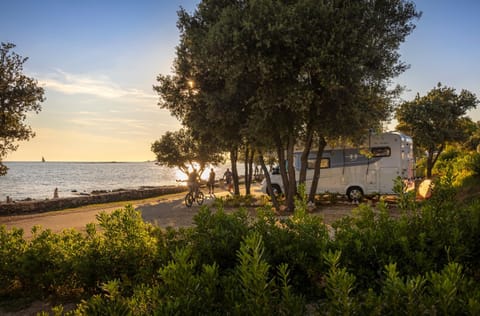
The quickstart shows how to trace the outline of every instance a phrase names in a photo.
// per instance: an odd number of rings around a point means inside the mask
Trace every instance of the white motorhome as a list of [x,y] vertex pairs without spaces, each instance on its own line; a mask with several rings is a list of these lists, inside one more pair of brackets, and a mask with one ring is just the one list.
[[[377,135],[371,135],[364,145],[360,147],[345,147],[325,148],[322,155],[320,177],[317,188],[317,193],[327,192],[345,194],[351,200],[360,200],[364,195],[377,194],[389,194],[393,193],[394,178],[400,177],[404,180],[413,180],[415,167],[412,138],[399,132],[389,132]],[[311,152],[308,158],[306,189],[308,194],[311,186],[317,152]],[[273,190],[279,193],[284,192],[282,179],[280,174],[274,171],[270,176]],[[302,151],[294,152],[294,162],[297,182],[300,171]],[[265,179],[262,184],[262,192],[268,193]]]

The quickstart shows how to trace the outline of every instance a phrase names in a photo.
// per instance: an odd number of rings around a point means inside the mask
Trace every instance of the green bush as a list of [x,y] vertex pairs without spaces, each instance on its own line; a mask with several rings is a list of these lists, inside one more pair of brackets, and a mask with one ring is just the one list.
[[439,176],[444,176],[448,174],[452,179],[451,184],[457,188],[463,185],[464,180],[472,176],[477,178],[480,174],[480,154],[476,152],[472,152],[460,151],[454,148],[449,148],[447,151],[441,154],[434,168],[433,172]]
[[468,170],[469,168],[472,172],[472,175],[476,177],[480,177],[480,153],[476,152],[472,153],[469,160],[467,164]]
[[[174,315],[304,315],[307,311],[321,315],[374,315],[467,314],[478,315],[480,311],[480,267],[480,200],[466,205],[455,203],[455,191],[447,173],[435,186],[434,198],[418,205],[407,195],[400,197],[403,214],[398,218],[392,217],[387,205],[380,202],[375,208],[362,204],[350,216],[334,223],[331,238],[321,217],[307,214],[306,198],[297,199],[293,216],[279,217],[268,208],[261,209],[255,218],[248,217],[245,209],[227,214],[219,204],[215,212],[204,206],[194,218],[195,226],[187,229],[160,229],[144,222],[139,212],[129,206],[111,213],[99,215],[99,230],[92,224],[88,225],[85,234],[69,230],[56,234],[36,227],[32,240],[25,241],[22,230],[0,228],[0,276],[2,299],[14,296],[20,288],[26,296],[59,298],[67,296],[83,299],[74,311],[65,315]],[[62,307],[56,307],[53,314],[63,314]]]
[[22,263],[22,259],[27,247],[27,243],[24,239],[23,230],[14,228],[8,231],[4,225],[0,225],[0,295],[8,294],[17,289],[19,285],[17,283],[20,277],[18,268]]
[[190,238],[195,259],[199,262],[207,264],[217,264],[222,270],[227,269],[231,269],[235,265],[236,251],[240,248],[240,244],[248,232],[248,219],[246,211],[240,210],[230,214],[225,213],[222,206],[218,204],[216,212],[212,212],[208,207],[202,207],[199,212],[194,218],[195,228],[191,233]]
[[333,250],[342,252],[342,262],[357,278],[358,285],[365,289],[378,286],[375,281],[379,279],[383,272],[383,267],[390,262],[396,262],[401,266],[407,267],[415,263],[411,261],[412,254],[410,252],[409,231],[407,223],[395,219],[390,216],[386,204],[378,203],[376,212],[368,205],[360,205],[354,212],[353,216],[344,218],[333,225],[335,232],[335,239],[329,244]]
[[55,234],[49,230],[40,231],[40,227],[34,227],[33,232],[33,237],[22,256],[18,272],[20,281],[23,287],[32,291],[47,294],[65,295],[69,296],[80,286],[79,279],[76,269],[83,252],[82,236],[79,232],[72,230],[66,230],[59,234]]
[[306,202],[304,206],[296,208],[293,216],[279,219],[268,207],[259,211],[257,219],[252,228],[255,231],[262,235],[265,246],[265,259],[273,266],[278,266],[282,264],[288,264],[290,272],[292,285],[294,289],[303,295],[311,297],[317,296],[317,284],[324,268],[322,257],[328,242],[328,232],[320,217],[308,215],[306,211]]
[[154,309],[155,313],[162,315],[178,314],[179,315],[205,315],[209,313],[214,313],[221,305],[217,302],[221,302],[219,289],[220,287],[218,267],[216,264],[210,265],[202,265],[200,268],[195,261],[191,259],[190,251],[187,247],[183,249],[177,249],[172,260],[166,265],[160,268],[158,272],[159,276],[159,284],[156,292],[158,301]]
[[130,204],[123,209],[116,210],[110,214],[102,212],[97,217],[101,231],[100,235],[91,227],[86,237],[84,248],[84,255],[81,259],[82,263],[79,268],[83,284],[89,289],[95,289],[99,284],[116,279],[122,280],[124,284],[148,282],[157,270],[161,261],[158,256],[158,240],[152,235],[153,227],[149,224],[144,222],[139,212],[134,209]]

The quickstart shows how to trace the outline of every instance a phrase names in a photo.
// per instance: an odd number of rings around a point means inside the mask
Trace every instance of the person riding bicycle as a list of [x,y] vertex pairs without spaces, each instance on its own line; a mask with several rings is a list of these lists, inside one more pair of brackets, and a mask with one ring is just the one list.
[[199,187],[199,176],[195,168],[194,168],[192,172],[189,174],[188,181],[187,185],[188,183],[189,192],[194,194],[195,198],[197,196]]

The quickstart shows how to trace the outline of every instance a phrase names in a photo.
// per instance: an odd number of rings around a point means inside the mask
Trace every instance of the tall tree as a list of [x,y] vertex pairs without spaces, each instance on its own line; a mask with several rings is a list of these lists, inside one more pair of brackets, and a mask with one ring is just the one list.
[[[399,60],[398,47],[414,28],[412,20],[420,16],[411,1],[270,1],[249,1],[244,10],[242,27],[233,34],[248,33],[234,47],[251,47],[243,57],[248,60],[258,75],[258,88],[254,100],[254,112],[252,125],[262,124],[271,132],[258,135],[274,138],[280,161],[280,167],[289,207],[293,206],[293,197],[296,192],[296,175],[293,169],[293,147],[302,140],[304,147],[303,159],[307,158],[313,140],[317,139],[314,146],[321,149],[327,138],[344,137],[357,138],[387,119],[392,107],[392,98],[399,90],[389,91],[390,80],[408,67]],[[306,163],[302,163],[299,181],[304,181]],[[312,186],[311,199],[317,190]]]
[[40,87],[35,79],[27,76],[23,73],[23,65],[29,58],[24,58],[12,51],[15,45],[11,43],[2,43],[0,47],[0,176],[6,174],[7,170],[6,166],[2,164],[3,158],[10,152],[15,151],[18,147],[17,141],[21,141],[28,140],[35,135],[31,127],[26,124],[27,112],[33,112],[38,113],[41,109],[41,104],[44,100],[44,89]]
[[465,116],[468,110],[475,109],[479,101],[475,95],[467,90],[462,90],[458,95],[454,88],[443,86],[440,82],[439,84],[431,90],[424,96],[417,95],[413,101],[404,102],[396,111],[396,118],[398,121],[397,129],[406,133],[412,136],[418,151],[427,153],[427,176],[429,179],[432,175],[432,170],[438,158],[445,148],[448,142],[462,142],[468,139],[469,135],[465,126]]
[[[273,151],[278,155],[288,206],[293,209],[297,179],[293,159],[294,147],[300,143],[309,144],[314,140],[320,146],[327,138],[363,135],[387,116],[391,108],[389,87],[391,78],[405,70],[407,66],[399,61],[398,46],[415,27],[411,21],[419,16],[412,2],[403,0],[331,0],[327,1],[307,0],[290,1],[284,0],[239,0],[235,1],[203,0],[193,14],[180,11],[178,24],[181,31],[181,38],[174,70],[174,77],[185,83],[191,77],[198,83],[197,107],[174,107],[173,112],[182,114],[190,128],[197,130],[204,125],[216,130],[217,141],[235,150],[246,143],[257,146],[260,152]],[[311,145],[304,147],[307,156]],[[197,123],[199,116],[203,118],[202,124]]]
[[[229,44],[216,39],[229,33],[224,28],[220,27],[219,20],[222,16],[222,12],[237,3],[230,1],[204,1],[199,4],[197,11],[191,16],[183,9],[179,11],[179,20],[177,24],[180,30],[180,42],[177,48],[177,54],[174,65],[174,74],[170,76],[157,76],[158,85],[154,87],[161,97],[159,105],[164,108],[169,109],[182,123],[193,131],[203,141],[215,144],[218,149],[229,153],[234,181],[234,194],[239,194],[237,162],[240,148],[248,145],[242,134],[248,114],[246,101],[249,97],[248,87],[253,86],[255,82],[248,79],[248,75],[229,67],[236,64],[229,62],[228,58],[235,58],[235,56],[219,55],[226,51]],[[192,89],[187,83],[192,83],[195,93],[188,92]]]

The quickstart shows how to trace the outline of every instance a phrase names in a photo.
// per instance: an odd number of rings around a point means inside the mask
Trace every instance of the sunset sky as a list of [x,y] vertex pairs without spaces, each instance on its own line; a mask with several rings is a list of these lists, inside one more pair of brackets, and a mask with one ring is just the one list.
[[[21,142],[18,150],[6,157],[5,161],[39,161],[43,155],[47,161],[138,161],[153,160],[154,156],[150,149],[151,144],[167,131],[177,130],[181,125],[166,111],[157,106],[157,96],[152,89],[158,74],[169,74],[175,54],[175,47],[178,43],[177,17],[176,12],[181,6],[192,13],[199,0],[140,0],[136,1],[92,0],[73,1],[61,0],[0,0],[0,41],[15,43],[15,53],[30,58],[24,66],[25,73],[37,79],[46,92],[40,115],[31,114],[28,121],[37,136],[28,142]],[[423,16],[417,23],[417,28],[401,47],[402,60],[412,67],[393,81],[407,88],[402,98],[410,101],[417,92],[424,95],[439,82],[458,90],[467,89],[480,96],[480,1],[472,0],[424,0],[416,1],[418,10],[423,11]],[[480,120],[480,108],[468,114],[473,120]]]

